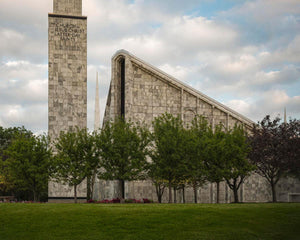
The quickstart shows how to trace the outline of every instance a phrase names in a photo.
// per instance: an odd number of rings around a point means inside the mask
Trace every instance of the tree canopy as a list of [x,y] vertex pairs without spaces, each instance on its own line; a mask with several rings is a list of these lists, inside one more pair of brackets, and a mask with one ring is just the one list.
[[249,138],[251,145],[250,160],[251,158],[252,163],[256,165],[258,174],[266,178],[270,185],[272,190],[273,203],[277,201],[276,190],[276,185],[281,178],[287,174],[291,174],[295,176],[299,176],[300,146],[300,127],[299,120],[291,120],[287,123],[280,123],[281,119],[278,117],[272,120],[268,114],[263,120],[253,127],[252,134]]
[[147,147],[150,141],[148,129],[141,125],[132,123],[130,120],[126,122],[124,118],[119,118],[112,122],[108,122],[103,128],[98,137],[97,147],[101,149],[100,153],[101,157],[101,168],[98,174],[99,178],[107,180],[119,180],[120,186],[120,197],[125,199],[125,192],[124,185],[126,180],[130,181],[144,178],[143,174],[146,164],[146,158],[148,154],[148,150]]
[[56,152],[53,164],[54,168],[54,178],[57,180],[67,184],[70,186],[74,187],[74,198],[75,204],[77,201],[77,186],[87,177],[92,176],[93,171],[98,165],[98,158],[95,143],[93,136],[88,133],[87,129],[81,129],[77,128],[73,131],[67,132],[61,132],[59,138],[55,140],[55,150]]
[[21,131],[16,133],[11,143],[4,152],[7,157],[2,163],[2,169],[4,174],[11,183],[18,188],[32,191],[34,197],[34,201],[38,201],[42,192],[47,192],[48,181],[50,177],[51,173],[51,151],[49,147],[49,139],[45,136],[36,136],[30,133],[25,131]]

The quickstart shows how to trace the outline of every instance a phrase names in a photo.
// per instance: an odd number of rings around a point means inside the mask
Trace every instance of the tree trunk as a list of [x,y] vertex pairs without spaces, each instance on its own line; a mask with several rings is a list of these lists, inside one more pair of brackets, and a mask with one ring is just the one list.
[[74,185],[74,203],[77,203],[77,185]]
[[161,190],[158,186],[157,189],[158,187],[157,192],[158,202],[161,203],[162,199],[162,195]]
[[160,204],[162,200],[163,191],[160,187],[160,185],[156,184],[155,185],[156,190],[158,201]]
[[91,199],[94,199],[94,189],[96,174],[96,172],[94,172],[92,176],[91,187]]
[[125,199],[125,181],[124,180],[120,180],[121,194],[121,199]]
[[276,185],[273,181],[272,179],[271,183],[272,195],[272,200],[273,202],[277,202],[276,191]]
[[220,182],[215,183],[217,184],[217,203],[219,203],[220,193],[219,195],[220,191]]
[[183,184],[182,191],[182,198],[184,204],[185,202],[185,187]]
[[37,202],[38,200],[38,195],[36,191],[34,189],[33,192],[34,202]]
[[169,198],[168,203],[172,203],[172,189],[171,182],[169,179],[169,187],[168,185],[169,189]]
[[178,202],[177,201],[176,194],[176,187],[173,188],[174,194],[174,203]]
[[234,203],[238,203],[239,202],[238,197],[238,190],[234,184],[233,188],[234,196]]
[[91,178],[89,175],[87,178],[87,200],[93,199],[91,197]]
[[161,203],[162,199],[162,195],[160,193],[158,196],[158,202]]
[[194,182],[193,186],[194,194],[194,203],[197,203],[197,197],[198,199],[197,192],[197,186]]

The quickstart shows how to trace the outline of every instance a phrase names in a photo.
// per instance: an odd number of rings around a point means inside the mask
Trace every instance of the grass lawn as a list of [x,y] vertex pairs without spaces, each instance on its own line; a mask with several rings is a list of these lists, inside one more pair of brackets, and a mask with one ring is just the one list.
[[300,204],[229,204],[169,204],[45,204],[1,204],[0,205],[0,240],[49,239],[77,240],[92,239],[155,239],[214,239],[285,239],[289,240],[300,239]]

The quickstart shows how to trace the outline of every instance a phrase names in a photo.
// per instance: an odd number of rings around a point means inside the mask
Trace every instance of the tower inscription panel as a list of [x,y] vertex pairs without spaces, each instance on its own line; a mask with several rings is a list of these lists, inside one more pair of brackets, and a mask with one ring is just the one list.
[[81,128],[86,127],[87,103],[87,48],[86,19],[56,17],[55,15],[49,15],[49,107],[49,135],[55,138],[59,135],[60,131],[67,131],[77,126]]

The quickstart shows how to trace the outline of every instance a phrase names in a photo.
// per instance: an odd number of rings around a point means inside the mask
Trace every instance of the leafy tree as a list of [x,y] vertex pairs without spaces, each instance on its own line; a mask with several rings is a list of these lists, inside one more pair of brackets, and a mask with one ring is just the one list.
[[147,173],[147,175],[151,180],[153,183],[155,187],[158,200],[159,203],[161,203],[165,188],[166,188],[167,184],[166,180],[163,177],[161,170],[158,165],[155,164],[155,162],[150,162],[152,163],[148,163],[145,169]]
[[54,164],[54,177],[57,181],[61,181],[66,184],[74,188],[74,202],[77,203],[77,187],[86,177],[90,178],[93,174],[94,169],[98,166],[99,160],[96,149],[94,137],[88,133],[87,129],[82,129],[76,128],[76,130],[67,133],[61,132],[59,138],[55,140],[55,146],[56,152]]
[[277,202],[276,193],[276,185],[281,178],[288,172],[292,173],[294,169],[298,169],[294,173],[299,174],[299,124],[299,120],[291,120],[290,123],[280,123],[280,118],[271,119],[268,114],[263,120],[253,127],[252,134],[250,137],[251,146],[250,159],[256,165],[258,174],[266,178],[270,185],[272,192],[272,198],[273,202]]
[[151,154],[152,161],[158,170],[159,169],[160,178],[168,181],[169,193],[169,203],[173,202],[172,201],[172,185],[178,176],[178,172],[182,170],[183,150],[186,146],[184,145],[183,130],[183,126],[182,122],[179,117],[175,117],[168,113],[167,113],[155,118],[153,122],[153,132],[152,137],[154,144],[154,148]]
[[95,183],[95,179],[98,169],[100,166],[100,155],[99,148],[98,150],[96,143],[97,133],[95,130],[93,133],[89,133],[85,127],[84,129],[78,130],[77,131],[77,139],[78,137],[80,144],[81,142],[81,147],[84,152],[85,170],[87,181],[87,199],[93,199],[93,188]]
[[254,170],[254,166],[249,162],[248,156],[250,149],[249,143],[247,140],[247,136],[245,131],[242,126],[235,125],[235,127],[231,130],[226,132],[225,136],[224,149],[224,177],[229,187],[233,190],[234,196],[234,202],[237,203],[239,202],[238,197],[238,190],[241,185],[244,181],[246,176],[250,175],[250,172]]
[[288,123],[283,123],[279,125],[279,133],[281,145],[280,144],[281,152],[280,150],[281,155],[281,158],[287,170],[287,174],[293,177],[298,177],[296,178],[300,179],[300,120],[292,119],[290,119]]
[[49,139],[45,136],[35,136],[29,132],[23,130],[19,132],[15,135],[13,140],[4,152],[7,157],[3,162],[5,171],[8,177],[13,184],[18,188],[32,191],[34,197],[34,201],[38,201],[41,193],[47,191],[47,187],[51,172],[50,171],[50,167],[51,151],[49,148]]
[[101,166],[102,168],[98,175],[100,179],[113,180],[118,180],[120,184],[120,188],[121,198],[125,199],[125,181],[129,181],[143,178],[143,171],[146,165],[146,157],[148,153],[148,149],[147,148],[150,141],[149,132],[144,126],[134,124],[130,121],[125,121],[122,117],[112,122],[106,123],[98,137],[98,141],[97,145],[100,150],[101,160]]
[[186,130],[186,134],[185,155],[184,153],[186,164],[186,177],[188,182],[192,187],[194,191],[194,202],[197,203],[197,188],[203,185],[207,178],[207,170],[205,164],[206,159],[207,161],[207,152],[206,150],[208,142],[208,138],[212,136],[212,131],[207,122],[205,118],[201,116],[196,116],[192,122],[191,128]]
[[205,163],[207,170],[207,177],[210,182],[215,182],[217,185],[217,203],[219,203],[219,185],[222,180],[223,182],[224,176],[224,161],[225,163],[224,154],[224,150],[225,138],[226,134],[221,124],[220,124],[215,127],[214,131],[207,140],[206,151],[206,159]]

